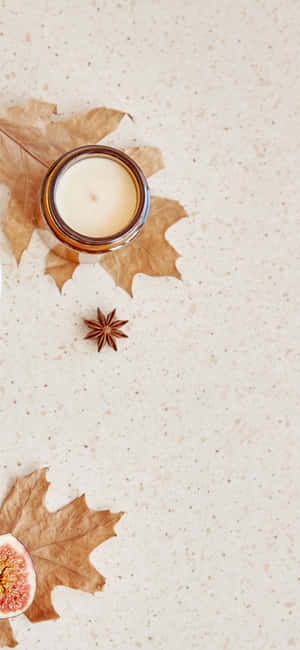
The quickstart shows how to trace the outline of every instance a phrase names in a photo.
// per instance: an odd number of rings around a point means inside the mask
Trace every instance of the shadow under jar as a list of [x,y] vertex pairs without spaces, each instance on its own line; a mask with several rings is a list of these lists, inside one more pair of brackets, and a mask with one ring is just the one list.
[[71,248],[80,255],[80,261],[92,262],[96,261],[95,256],[118,249],[131,241],[140,231],[146,220],[150,205],[150,194],[146,179],[142,171],[132,159],[120,150],[99,145],[87,145],[67,152],[50,167],[43,181],[40,200],[41,213],[52,235],[48,241],[51,248],[60,243],[64,246],[60,248],[62,254],[66,246],[66,256]]

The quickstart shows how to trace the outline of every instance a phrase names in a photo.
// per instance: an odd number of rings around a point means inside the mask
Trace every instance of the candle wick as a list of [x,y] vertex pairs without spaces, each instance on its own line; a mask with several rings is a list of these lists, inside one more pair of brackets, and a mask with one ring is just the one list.
[[93,199],[91,200],[95,202],[98,200],[98,196],[95,193],[91,192],[90,193],[90,198]]

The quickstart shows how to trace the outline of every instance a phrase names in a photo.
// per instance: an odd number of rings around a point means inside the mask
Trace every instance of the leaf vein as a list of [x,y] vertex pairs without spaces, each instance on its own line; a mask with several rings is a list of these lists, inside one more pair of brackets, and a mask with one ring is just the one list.
[[6,137],[15,143],[21,150],[34,159],[40,164],[46,168],[48,169],[48,165],[44,162],[36,155],[34,154],[13,136],[1,126],[0,127],[0,133],[1,133]]
[[83,578],[87,578],[85,574],[82,574],[74,569],[72,569],[68,566],[61,564],[58,562],[54,560],[35,555],[35,558],[39,560],[44,561],[53,565],[61,568],[66,570],[67,571]]
[[54,540],[54,541],[40,546],[35,549],[30,549],[30,553],[34,554],[44,548],[47,548],[56,545],[62,544],[66,544],[74,541],[86,536],[88,533],[89,535],[92,533],[98,528],[100,527],[103,529],[108,528],[110,525],[112,528],[112,535],[114,532],[113,525],[110,521],[103,525],[102,523],[98,523],[94,528],[88,528],[86,531],[68,538],[66,538],[59,540]]

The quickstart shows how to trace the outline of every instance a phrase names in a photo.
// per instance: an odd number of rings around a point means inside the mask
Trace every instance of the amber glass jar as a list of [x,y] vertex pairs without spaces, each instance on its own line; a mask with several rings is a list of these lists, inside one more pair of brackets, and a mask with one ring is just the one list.
[[[118,249],[131,241],[139,233],[145,222],[149,211],[150,201],[150,194],[146,179],[142,171],[130,157],[118,149],[99,145],[87,145],[70,151],[59,158],[49,169],[43,181],[40,199],[40,206],[41,214],[53,236],[50,243],[51,247],[60,242],[70,250],[89,255],[84,255],[85,261],[94,261],[89,257]],[[56,203],[56,188],[62,174],[73,165],[86,158],[99,156],[111,159],[124,167],[133,180],[136,191],[136,207],[131,220],[124,229],[105,237],[91,237],[74,230],[64,221],[59,213]]]

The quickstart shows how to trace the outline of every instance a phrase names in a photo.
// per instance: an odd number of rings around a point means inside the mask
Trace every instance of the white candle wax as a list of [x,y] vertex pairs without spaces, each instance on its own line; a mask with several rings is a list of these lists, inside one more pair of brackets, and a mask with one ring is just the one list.
[[55,204],[60,215],[66,224],[78,233],[92,237],[106,237],[118,232],[127,226],[133,218],[137,208],[137,192],[135,183],[131,175],[122,164],[112,159],[99,156],[91,156],[77,161],[67,169],[58,177],[55,190]]

